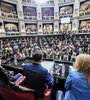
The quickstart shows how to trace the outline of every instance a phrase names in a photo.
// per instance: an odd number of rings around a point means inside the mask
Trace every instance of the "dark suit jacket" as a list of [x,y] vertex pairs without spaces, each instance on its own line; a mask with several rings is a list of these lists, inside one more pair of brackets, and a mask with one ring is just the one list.
[[42,67],[41,64],[33,63],[31,64],[25,64],[24,67],[24,73],[26,76],[26,86],[29,88],[36,90],[39,97],[42,98],[43,98],[44,94],[44,89],[45,91],[47,84],[50,88],[54,85],[54,81],[53,76],[48,73],[48,70]]

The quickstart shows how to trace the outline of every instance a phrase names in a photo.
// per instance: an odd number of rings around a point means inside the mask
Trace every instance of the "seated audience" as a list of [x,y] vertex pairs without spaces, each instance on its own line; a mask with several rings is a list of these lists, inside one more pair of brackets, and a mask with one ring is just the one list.
[[[89,46],[90,40],[90,36],[69,36],[71,37],[64,35],[66,36],[52,36],[42,37],[44,38],[36,36],[35,37],[31,37],[23,38],[24,37],[19,38],[15,38],[14,42],[12,39],[8,39],[4,41],[3,39],[2,42],[1,48],[2,54],[2,56],[5,56],[6,58],[11,56],[12,55],[16,54],[17,51],[17,58],[24,57],[24,56],[27,57],[29,56],[32,57],[32,55],[35,51],[40,50],[42,51],[44,55],[43,56],[46,60],[46,58],[49,59],[64,60],[64,55],[68,56],[67,57],[67,61],[72,61],[76,60],[71,58],[73,58],[73,52],[76,52],[74,53],[77,57],[80,54],[88,53],[89,55],[90,51],[90,44]],[[9,40],[9,44],[8,42]]]
[[71,71],[68,77],[67,78],[65,85],[65,87],[67,91],[65,94],[64,100],[90,100],[90,55],[86,54],[80,54],[76,59],[75,66],[74,64],[75,70],[76,71]]
[[44,96],[44,91],[47,87],[48,86],[50,88],[52,88],[54,84],[54,81],[53,76],[48,73],[48,70],[42,67],[41,64],[43,57],[42,52],[38,51],[39,52],[36,51],[33,55],[33,63],[29,64],[25,64],[24,67],[24,73],[26,76],[26,86],[29,88],[36,90],[37,93],[39,98],[43,98]]

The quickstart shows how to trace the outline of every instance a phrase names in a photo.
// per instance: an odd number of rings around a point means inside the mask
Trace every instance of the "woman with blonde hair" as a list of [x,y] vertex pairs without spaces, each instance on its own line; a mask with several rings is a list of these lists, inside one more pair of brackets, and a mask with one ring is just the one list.
[[71,71],[68,77],[67,78],[65,85],[65,87],[67,91],[65,94],[64,100],[90,100],[90,55],[86,54],[79,54],[81,55],[77,56],[74,67],[75,69],[75,71]]

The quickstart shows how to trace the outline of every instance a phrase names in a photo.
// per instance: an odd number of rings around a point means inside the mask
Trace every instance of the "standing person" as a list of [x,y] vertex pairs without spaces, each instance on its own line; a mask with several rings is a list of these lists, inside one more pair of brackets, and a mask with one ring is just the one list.
[[29,88],[36,90],[37,94],[39,98],[43,98],[44,96],[44,91],[48,85],[49,88],[52,88],[54,84],[54,81],[53,76],[48,73],[48,70],[42,67],[41,64],[43,57],[42,52],[38,51],[37,50],[34,54],[33,52],[33,63],[29,64],[25,64],[24,67],[24,73],[26,76],[26,86]]
[[75,66],[74,64],[75,70],[76,71],[71,71],[68,77],[67,78],[65,85],[65,87],[67,91],[65,94],[65,96],[64,100],[90,100],[90,55],[84,54],[80,54],[76,59]]

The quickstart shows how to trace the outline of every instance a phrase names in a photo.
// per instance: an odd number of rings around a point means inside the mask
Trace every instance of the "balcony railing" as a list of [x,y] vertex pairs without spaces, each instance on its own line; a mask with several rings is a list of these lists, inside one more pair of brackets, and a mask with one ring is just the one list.
[[[30,3],[35,4],[36,4],[36,1],[34,0],[22,0],[22,2]],[[54,4],[54,0],[48,0],[48,1],[43,4]]]
[[1,12],[2,16],[5,17],[14,18],[18,18],[18,15],[16,14],[11,13]]
[[6,32],[6,35],[20,35],[20,32],[15,32],[11,31],[13,32]]
[[31,20],[37,20],[37,16],[25,16],[24,14],[24,19]]
[[33,31],[29,32],[26,32],[26,35],[32,35],[30,34],[34,35],[37,34],[37,31]]
[[90,29],[80,29],[79,28],[78,33],[89,34],[90,34]]
[[63,18],[68,17],[72,18],[73,16],[73,14],[68,14],[66,15],[60,15],[59,19],[60,18]]
[[54,0],[49,0],[44,4],[54,4]]
[[70,2],[74,2],[76,0],[59,0],[59,3],[65,3]]
[[34,0],[22,0],[22,2],[30,3],[35,4],[36,4],[36,1]]
[[80,11],[80,16],[85,16],[90,15],[90,11],[89,10],[87,11]]
[[43,20],[53,20],[54,18],[54,16],[43,16]]

